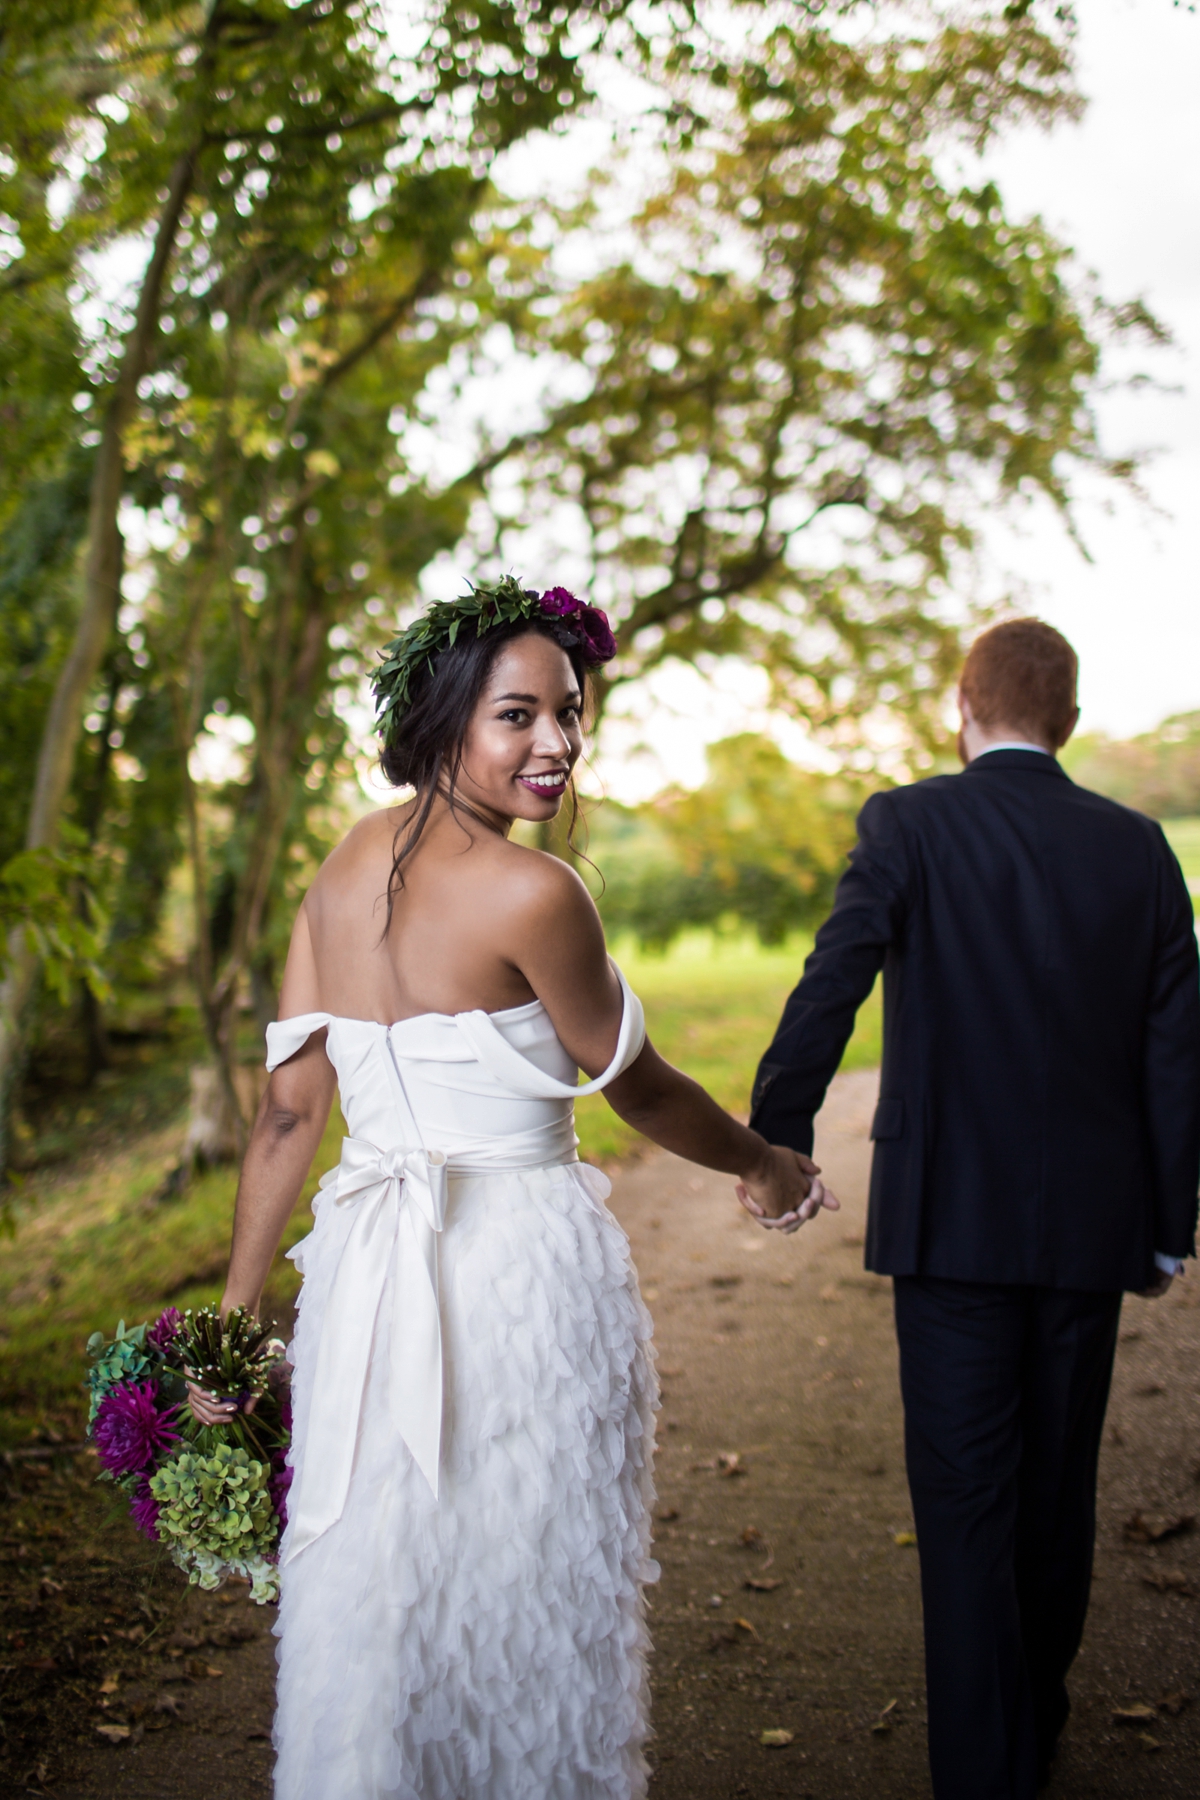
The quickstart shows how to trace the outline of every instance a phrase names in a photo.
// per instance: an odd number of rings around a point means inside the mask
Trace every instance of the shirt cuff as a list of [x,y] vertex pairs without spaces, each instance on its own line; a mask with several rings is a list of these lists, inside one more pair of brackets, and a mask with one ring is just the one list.
[[1174,1277],[1183,1274],[1184,1264],[1181,1259],[1159,1252],[1155,1252],[1155,1265],[1160,1272]]

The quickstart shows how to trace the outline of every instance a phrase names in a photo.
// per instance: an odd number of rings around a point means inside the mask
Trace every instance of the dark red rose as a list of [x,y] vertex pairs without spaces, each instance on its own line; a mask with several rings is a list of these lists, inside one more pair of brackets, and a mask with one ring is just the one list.
[[587,662],[599,664],[612,659],[617,654],[617,644],[606,615],[601,609],[584,606],[580,608],[579,620]]

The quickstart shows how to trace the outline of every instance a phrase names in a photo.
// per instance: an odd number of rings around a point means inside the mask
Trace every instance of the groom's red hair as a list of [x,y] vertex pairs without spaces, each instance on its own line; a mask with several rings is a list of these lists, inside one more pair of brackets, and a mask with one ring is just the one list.
[[1076,721],[1078,660],[1070,643],[1056,629],[1032,617],[1005,622],[983,633],[972,645],[962,672],[961,688],[977,721],[986,728],[1008,727],[1032,738],[1047,738],[1056,749],[1066,742]]

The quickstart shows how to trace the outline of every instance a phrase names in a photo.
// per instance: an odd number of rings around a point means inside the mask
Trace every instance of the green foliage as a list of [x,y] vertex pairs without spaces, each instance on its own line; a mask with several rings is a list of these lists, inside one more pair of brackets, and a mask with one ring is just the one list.
[[[503,478],[523,484],[502,521],[513,534],[554,505],[574,510],[591,549],[595,597],[616,616],[623,652],[609,682],[635,677],[669,658],[750,657],[771,673],[774,701],[852,745],[863,718],[880,703],[905,719],[918,742],[942,737],[941,700],[961,652],[956,624],[980,512],[1012,496],[1042,494],[1067,516],[1075,470],[1092,465],[1121,480],[1131,471],[1100,448],[1092,412],[1103,334],[1117,327],[1162,336],[1143,308],[1104,309],[1070,286],[1066,252],[1037,221],[1010,217],[995,186],[948,179],[955,144],[978,148],[1008,123],[1030,117],[1047,124],[1078,112],[1066,42],[1023,16],[957,18],[924,32],[899,29],[894,13],[851,35],[807,17],[741,8],[745,37],[732,53],[699,33],[670,49],[655,74],[673,101],[679,134],[661,182],[633,220],[634,254],[557,293],[550,322],[527,332],[528,349],[551,346],[573,366],[572,395],[515,446]],[[557,221],[586,247],[598,210],[592,197],[577,216]],[[618,162],[596,178],[613,194],[626,173]]]
[[514,624],[540,614],[540,594],[526,589],[510,574],[493,583],[472,584],[469,594],[449,602],[435,602],[387,646],[372,685],[377,705],[377,725],[386,742],[390,738],[393,719],[407,707],[412,676],[424,664],[431,666],[435,653],[454,644],[462,628],[472,626],[478,638],[492,625]]
[[102,1401],[111,1389],[125,1382],[136,1381],[152,1367],[145,1348],[147,1327],[144,1323],[127,1331],[121,1319],[112,1340],[106,1340],[100,1331],[94,1332],[87,1341],[86,1350],[91,1365],[87,1377],[89,1404],[88,1422],[90,1426]]
[[259,1601],[275,1598],[278,1590],[277,1573],[267,1559],[274,1550],[278,1529],[269,1491],[269,1467],[242,1448],[220,1443],[207,1454],[188,1448],[164,1464],[150,1477],[149,1488],[160,1509],[155,1526],[177,1565],[187,1572],[190,1583],[211,1590],[230,1572],[248,1576],[252,1582],[252,1598]]
[[105,998],[111,989],[100,965],[102,928],[96,921],[96,909],[86,887],[90,863],[85,853],[73,848],[64,850],[24,850],[9,858],[0,869],[0,976],[7,966],[12,933],[19,933],[39,957],[47,986],[65,1005],[74,981],[82,979],[98,997]]
[[1075,781],[1158,819],[1184,819],[1200,815],[1200,712],[1171,716],[1151,732],[1126,740],[1113,740],[1101,734],[1083,735],[1068,742],[1061,759]]
[[591,847],[606,884],[597,901],[610,934],[632,933],[643,946],[663,949],[684,930],[728,924],[754,931],[764,946],[780,945],[792,931],[814,924],[827,912],[837,880],[855,836],[854,820],[866,790],[844,779],[818,775],[791,764],[772,741],[747,733],[709,747],[709,777],[696,791],[673,790],[639,810],[620,832],[602,824]]

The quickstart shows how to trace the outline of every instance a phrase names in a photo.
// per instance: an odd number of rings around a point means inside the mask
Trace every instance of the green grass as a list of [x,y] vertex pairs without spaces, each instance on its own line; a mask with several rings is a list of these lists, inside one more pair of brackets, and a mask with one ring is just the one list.
[[[179,1150],[179,1126],[146,1131],[127,1121],[119,1139],[109,1136],[77,1162],[31,1176],[17,1209],[17,1231],[0,1260],[0,1449],[24,1439],[39,1421],[71,1435],[81,1430],[82,1345],[92,1330],[149,1317],[168,1301],[181,1307],[218,1299],[224,1272],[236,1179],[232,1170],[216,1170],[199,1177],[179,1200],[154,1199]],[[705,1084],[722,1104],[744,1115],[755,1069],[810,944],[797,938],[780,950],[765,951],[753,941],[693,934],[663,956],[640,955],[632,945],[616,945],[617,959],[645,1003],[650,1036],[663,1054]],[[645,1144],[596,1095],[579,1103],[581,1155],[607,1163],[635,1152]],[[342,1122],[333,1118],[285,1238],[283,1250],[305,1235],[316,1178],[338,1158]],[[843,1066],[874,1066],[880,1056],[880,1007],[877,993],[863,1009]],[[267,1291],[268,1312],[281,1317],[294,1297],[298,1277],[280,1254]]]
[[[647,955],[631,943],[616,943],[612,953],[645,1005],[648,1033],[660,1053],[703,1084],[725,1108],[745,1115],[756,1067],[771,1038],[788,993],[798,979],[812,939],[798,936],[779,949],[766,950],[752,938],[715,938],[705,931],[682,936],[664,956]],[[602,1163],[629,1155],[645,1143],[607,1107],[600,1095],[579,1102],[576,1115],[581,1157]],[[881,999],[878,988],[862,1009],[842,1065],[847,1068],[875,1067],[881,1058]]]

